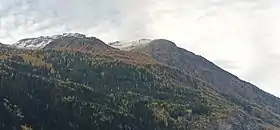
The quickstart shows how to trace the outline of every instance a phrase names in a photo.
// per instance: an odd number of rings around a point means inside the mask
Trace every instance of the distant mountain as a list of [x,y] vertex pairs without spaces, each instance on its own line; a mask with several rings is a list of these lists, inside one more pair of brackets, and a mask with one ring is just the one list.
[[0,47],[6,47],[7,45],[0,42]]
[[270,109],[276,113],[280,114],[280,99],[261,90],[255,86],[249,83],[242,80],[219,67],[214,64],[206,59],[200,56],[186,50],[182,48],[177,47],[174,43],[168,40],[162,39],[157,39],[145,44],[145,46],[139,46],[136,44],[130,47],[129,51],[134,51],[149,55],[154,58],[160,62],[170,66],[175,67],[187,73],[190,73],[195,76],[210,83],[219,91],[223,94],[228,95],[234,98],[240,99],[249,103],[254,103],[266,108]]
[[202,57],[178,47],[173,42],[163,39],[150,40],[144,39],[131,42],[115,42],[108,45],[94,37],[87,37],[81,34],[65,34],[61,35],[24,39],[14,44],[14,48],[9,47],[0,49],[0,130],[18,129],[83,130],[91,129],[110,130],[209,130],[276,130],[280,128],[279,99],[236,77],[216,66]]
[[6,45],[0,42],[0,47],[5,47]]
[[9,49],[14,48],[14,47],[10,45],[4,44],[0,42],[0,49]]
[[115,49],[107,45],[102,41],[94,37],[85,37],[87,36],[82,34],[76,33],[65,33],[61,35],[48,36],[35,38],[29,38],[21,40],[14,44],[15,47],[21,49],[34,49],[32,50],[41,49],[55,49],[59,50],[64,49],[68,49],[82,51],[104,51],[110,49]]
[[14,44],[15,47],[25,49],[41,49],[43,48],[50,43],[55,40],[67,37],[81,38],[85,38],[86,36],[81,34],[75,33],[65,33],[61,35],[47,36],[43,36],[36,38],[29,38],[23,39],[19,41]]

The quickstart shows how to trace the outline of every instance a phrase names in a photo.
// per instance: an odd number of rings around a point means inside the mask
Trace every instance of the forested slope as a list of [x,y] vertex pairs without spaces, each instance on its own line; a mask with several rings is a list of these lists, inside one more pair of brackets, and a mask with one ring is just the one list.
[[[41,50],[20,50],[8,48],[2,48],[1,52],[0,73],[0,123],[1,121],[0,129],[6,130],[26,128],[49,130],[75,129],[126,130],[141,130],[200,129],[251,129],[260,128],[263,126],[274,128],[269,125],[279,126],[279,118],[275,115],[255,106],[251,106],[241,101],[236,101],[229,99],[218,93],[207,83],[182,72],[179,70],[159,64],[146,57],[129,57],[123,52],[119,54],[113,53],[86,53],[78,51],[49,50],[45,51]],[[146,60],[152,62],[144,62],[140,64],[138,59]]]

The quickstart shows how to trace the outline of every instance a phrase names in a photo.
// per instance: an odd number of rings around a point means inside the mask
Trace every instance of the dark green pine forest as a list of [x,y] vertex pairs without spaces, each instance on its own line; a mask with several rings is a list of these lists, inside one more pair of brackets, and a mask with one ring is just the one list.
[[277,129],[280,125],[280,119],[278,115],[255,103],[251,103],[245,100],[221,93],[214,86],[207,82],[173,67],[160,63],[154,59],[142,54],[134,52],[124,52],[116,50],[100,52],[86,52],[66,49],[64,50],[24,50],[2,47],[0,54],[0,130],[204,130],[226,130],[228,129],[239,130]]

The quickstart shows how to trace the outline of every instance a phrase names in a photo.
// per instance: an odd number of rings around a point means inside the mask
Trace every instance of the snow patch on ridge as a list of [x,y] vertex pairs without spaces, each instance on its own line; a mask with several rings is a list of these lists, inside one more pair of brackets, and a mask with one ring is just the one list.
[[142,39],[138,40],[129,42],[116,41],[116,42],[109,43],[107,44],[113,47],[116,48],[123,50],[126,50],[127,51],[132,49],[136,47],[139,47],[144,46],[151,42],[153,40],[147,39]]
[[66,37],[84,38],[87,36],[82,34],[76,33],[64,33],[61,35],[47,36],[43,36],[36,38],[31,38],[23,39],[19,41],[12,45],[14,46],[14,47],[22,49],[41,49],[43,48],[50,43],[55,40],[58,39]]

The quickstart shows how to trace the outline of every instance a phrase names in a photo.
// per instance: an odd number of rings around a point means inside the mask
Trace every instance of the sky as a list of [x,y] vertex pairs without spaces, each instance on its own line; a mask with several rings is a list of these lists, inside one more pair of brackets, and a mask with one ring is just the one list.
[[278,80],[280,80],[280,48],[280,0],[0,0],[0,42],[7,44],[11,44],[23,38],[61,34],[65,32],[75,32],[97,37],[105,42],[138,40],[144,38],[154,39],[161,38],[167,39],[175,42],[178,46],[186,49],[204,57],[226,70],[270,93],[280,97],[280,88]]

